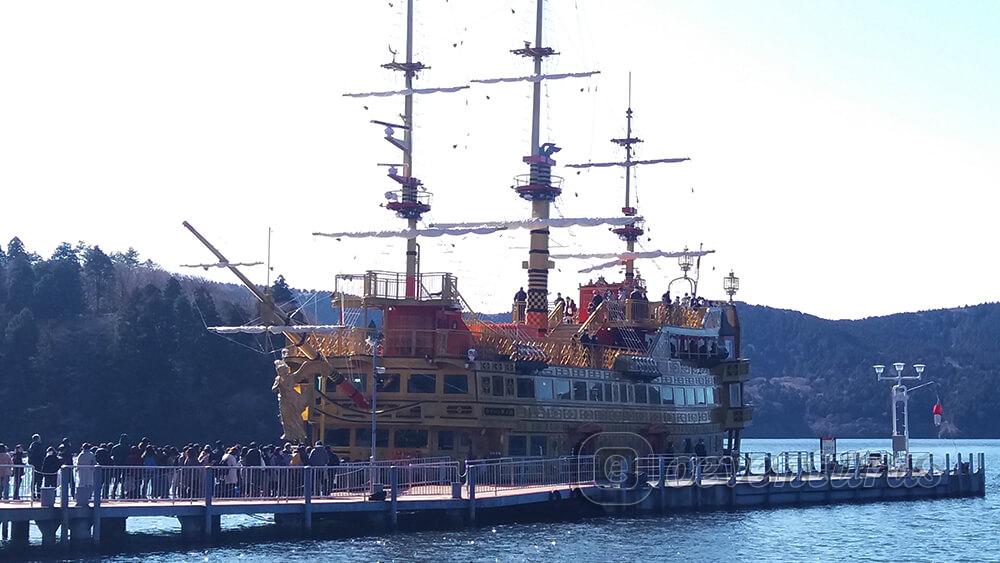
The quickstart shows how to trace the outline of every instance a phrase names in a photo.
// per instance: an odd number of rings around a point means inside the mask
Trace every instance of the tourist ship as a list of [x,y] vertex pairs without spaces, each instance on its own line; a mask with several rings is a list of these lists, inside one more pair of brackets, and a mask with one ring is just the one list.
[[[460,460],[490,457],[553,456],[588,453],[607,446],[635,448],[638,453],[694,453],[703,446],[707,455],[739,454],[741,432],[752,416],[742,394],[750,363],[741,357],[740,324],[732,299],[739,281],[731,272],[724,282],[728,300],[702,300],[697,283],[701,257],[712,251],[698,250],[635,252],[635,242],[645,231],[629,194],[632,168],[641,165],[681,162],[687,158],[634,160],[633,109],[626,109],[626,137],[611,140],[625,151],[625,161],[571,165],[578,167],[624,167],[625,204],[619,217],[550,218],[550,205],[560,196],[562,179],[551,174],[557,146],[539,141],[541,81],[588,76],[596,72],[543,74],[543,60],[557,53],[542,42],[542,0],[537,0],[535,42],[511,51],[534,62],[531,76],[477,80],[473,83],[526,82],[533,87],[532,127],[527,174],[515,177],[513,194],[531,203],[530,219],[437,224],[418,229],[418,223],[431,208],[430,195],[412,172],[412,121],[415,95],[455,92],[470,86],[413,89],[413,79],[428,67],[413,60],[413,0],[408,0],[405,61],[382,65],[405,76],[405,90],[356,94],[350,96],[398,96],[404,99],[403,123],[375,121],[386,130],[386,140],[402,152],[402,163],[388,165],[388,176],[397,186],[383,206],[407,222],[405,230],[361,233],[315,233],[340,239],[355,237],[406,238],[405,272],[372,271],[337,275],[332,302],[340,317],[339,325],[310,325],[276,305],[266,289],[256,286],[190,225],[184,224],[217,256],[217,266],[230,268],[261,302],[260,324],[241,327],[213,327],[220,332],[269,332],[287,337],[273,387],[278,396],[285,440],[322,441],[347,459],[448,457]],[[527,291],[516,294],[509,322],[489,322],[478,317],[463,298],[454,274],[420,272],[418,237],[477,235],[512,229],[528,229]],[[549,255],[549,230],[576,225],[609,225],[625,244],[624,252]],[[589,279],[569,301],[549,302],[548,273],[556,260],[603,260],[583,273],[624,268],[621,280]],[[681,273],[665,289],[688,295],[682,303],[649,299],[635,260],[676,257]]]

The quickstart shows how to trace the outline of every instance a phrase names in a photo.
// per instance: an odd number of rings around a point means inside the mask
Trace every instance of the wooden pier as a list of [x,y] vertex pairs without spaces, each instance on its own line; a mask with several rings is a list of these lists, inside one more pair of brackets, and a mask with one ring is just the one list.
[[[141,482],[155,488],[156,476],[150,471],[170,471],[172,498],[115,498],[114,489],[102,490],[108,481],[129,481],[123,467],[94,468],[94,489],[100,493],[80,503],[70,498],[69,479],[62,479],[54,506],[43,506],[39,500],[0,501],[0,522],[10,522],[12,534],[6,549],[27,549],[31,522],[40,530],[43,546],[81,547],[119,544],[126,539],[126,519],[146,517],[175,517],[180,522],[182,535],[194,541],[219,536],[222,515],[272,514],[276,526],[293,534],[318,534],[329,526],[361,533],[395,529],[403,520],[407,527],[460,527],[501,519],[524,519],[638,512],[657,513],[687,510],[722,510],[798,505],[985,496],[984,454],[945,459],[941,467],[874,468],[860,464],[822,469],[811,467],[768,467],[756,473],[741,465],[737,471],[725,470],[726,465],[695,458],[678,463],[665,456],[639,459],[632,480],[610,485],[595,477],[593,458],[468,461],[461,475],[455,462],[412,465],[337,469],[341,473],[326,481],[330,468],[291,467],[239,468],[241,482],[260,485],[259,493],[224,490],[226,468],[144,468]],[[186,494],[185,473],[200,473],[198,494]]]

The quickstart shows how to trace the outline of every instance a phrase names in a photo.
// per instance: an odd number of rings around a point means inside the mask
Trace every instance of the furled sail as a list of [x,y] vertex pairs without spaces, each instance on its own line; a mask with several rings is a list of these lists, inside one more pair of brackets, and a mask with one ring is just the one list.
[[588,218],[563,218],[535,219],[493,222],[443,223],[436,223],[426,228],[379,231],[347,232],[322,233],[314,231],[313,235],[331,238],[402,238],[456,236],[471,234],[483,235],[505,230],[523,228],[532,229],[544,227],[597,226],[601,225],[622,226],[642,219],[632,217]]
[[712,250],[700,250],[666,251],[656,250],[657,251],[609,253],[593,253],[563,254],[551,255],[552,259],[612,259],[612,260],[583,268],[577,273],[589,273],[621,265],[623,260],[666,258],[674,258],[684,256],[699,257],[716,252]]
[[554,254],[549,257],[556,259],[608,259],[613,258],[617,260],[634,259],[673,258],[684,256],[699,257],[716,252],[713,250],[697,250],[667,251],[657,250],[655,251],[633,252],[588,253],[568,254]]
[[338,332],[344,329],[345,325],[298,325],[290,326],[278,325],[274,326],[254,325],[249,325],[245,326],[219,327],[208,327],[208,330],[220,334],[261,334],[267,332],[274,334],[292,333],[297,334],[311,334],[315,333],[326,334],[330,334]]
[[193,268],[202,268],[206,270],[213,268],[244,267],[263,265],[263,262],[235,262],[221,261],[216,263],[200,264],[181,264],[180,267]]
[[627,162],[624,161],[620,162],[587,163],[575,164],[569,164],[563,165],[568,168],[596,168],[616,166],[624,167],[645,164],[672,163],[677,163],[689,161],[690,157],[681,157],[677,158],[667,158],[644,160],[635,160]]
[[569,78],[579,78],[592,76],[600,73],[600,71],[590,71],[586,72],[566,73],[542,74],[538,74],[516,77],[506,77],[482,79],[474,79],[470,82],[482,84],[509,83],[516,82],[539,82],[543,80],[555,80]]
[[411,89],[407,89],[391,91],[369,92],[357,93],[349,93],[341,94],[345,97],[359,98],[374,97],[378,97],[403,96],[417,94],[446,93],[451,93],[470,88],[468,85],[461,85],[457,86]]

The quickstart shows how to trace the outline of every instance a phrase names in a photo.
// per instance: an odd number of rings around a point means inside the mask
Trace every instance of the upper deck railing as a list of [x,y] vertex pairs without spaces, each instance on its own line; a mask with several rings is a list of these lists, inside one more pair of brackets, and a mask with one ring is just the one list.
[[364,297],[374,299],[386,299],[393,300],[414,299],[420,301],[442,301],[455,302],[459,299],[457,289],[457,278],[449,273],[426,273],[418,274],[413,297],[407,297],[407,278],[406,273],[382,271],[367,271],[364,276]]

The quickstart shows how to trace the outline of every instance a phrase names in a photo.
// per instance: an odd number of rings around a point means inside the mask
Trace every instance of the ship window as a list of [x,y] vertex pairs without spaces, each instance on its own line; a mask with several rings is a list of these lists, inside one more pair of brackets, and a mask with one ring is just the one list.
[[682,387],[674,387],[673,391],[675,403],[678,406],[685,406],[684,391]]
[[554,386],[557,398],[561,400],[571,400],[571,388],[570,381],[561,379],[554,379]]
[[535,383],[532,378],[520,377],[517,380],[517,398],[535,398]]
[[708,387],[705,389],[706,393],[706,404],[712,405],[716,404],[715,395],[715,391],[714,387]]
[[[371,432],[369,428],[356,428],[354,437],[355,441],[355,446],[371,448]],[[389,434],[388,430],[385,429],[376,431],[376,447],[388,448],[388,442]]]
[[443,389],[445,394],[469,394],[467,374],[445,374],[443,382]]
[[730,404],[729,406],[734,408],[742,406],[740,383],[733,383],[729,384]]
[[492,376],[492,396],[502,397],[504,394],[504,381],[502,376]]
[[437,442],[439,450],[454,450],[454,431],[438,431],[438,437]]
[[403,429],[395,431],[394,440],[395,440],[394,447],[399,448],[423,448],[427,447],[428,441],[428,432],[425,430]]
[[589,385],[589,401],[597,401],[599,402],[604,400],[603,393],[602,384],[599,382],[591,382]]
[[624,383],[620,383],[618,386],[619,390],[618,397],[616,397],[616,400],[627,403],[631,402],[629,396],[629,388],[628,384]]
[[573,381],[573,400],[582,401],[587,401],[587,386],[585,381]]
[[509,435],[509,442],[508,455],[514,457],[523,456],[527,456],[527,436],[521,435]]
[[648,388],[648,400],[649,404],[659,405],[661,403],[660,388],[658,385],[650,385]]
[[535,380],[535,390],[536,398],[546,400],[550,400],[554,398],[554,393],[552,380],[547,378],[540,378]]
[[530,444],[529,455],[536,456],[542,456],[546,455],[546,436],[542,435],[534,435],[530,437]]
[[662,404],[667,405],[674,405],[674,397],[673,388],[668,386],[662,386]]
[[695,397],[695,403],[699,405],[706,405],[705,388],[701,387],[697,387],[694,389]]
[[377,390],[379,392],[387,392],[398,393],[400,390],[400,374],[384,374],[379,376]]
[[436,374],[411,374],[408,379],[407,392],[412,393],[435,393],[436,389]]
[[336,429],[327,429],[324,438],[324,444],[328,446],[339,447],[350,447],[350,429],[346,428],[338,428]]
[[644,385],[635,385],[635,402],[639,404],[647,404],[647,387]]
[[690,406],[696,404],[694,388],[692,387],[684,387],[686,404]]

